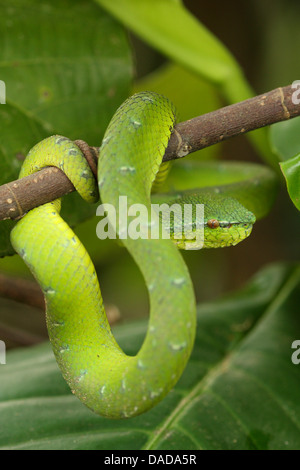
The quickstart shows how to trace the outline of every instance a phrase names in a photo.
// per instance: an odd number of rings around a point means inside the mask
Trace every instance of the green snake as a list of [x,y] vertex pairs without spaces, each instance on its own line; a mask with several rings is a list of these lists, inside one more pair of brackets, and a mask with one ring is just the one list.
[[[194,292],[189,273],[176,244],[179,240],[123,237],[121,241],[140,269],[149,292],[150,315],[148,329],[143,343],[137,355],[129,356],[124,353],[115,340],[106,317],[96,272],[87,251],[60,215],[60,199],[30,210],[13,228],[11,238],[13,246],[31,270],[41,287],[45,296],[47,325],[55,357],[64,377],[74,394],[88,407],[96,413],[109,418],[129,418],[147,411],[160,401],[175,385],[185,368],[193,347],[196,327],[196,310]],[[164,153],[175,123],[176,113],[173,105],[163,96],[150,92],[144,92],[132,96],[122,104],[113,117],[103,138],[98,165],[98,184],[102,203],[113,205],[119,217],[119,197],[126,195],[128,206],[138,203],[150,210],[152,184],[158,177]],[[204,247],[228,246],[239,242],[249,235],[255,219],[255,208],[259,217],[264,215],[268,188],[273,180],[260,165],[241,167],[237,164],[228,170],[219,172],[220,185],[195,191],[193,179],[194,169],[190,173],[190,186],[187,193],[175,188],[176,170],[170,173],[169,183],[161,183],[161,187],[171,193],[164,200],[195,204],[199,202],[204,203]],[[52,136],[34,146],[24,161],[19,177],[24,177],[47,166],[56,166],[64,171],[80,195],[88,202],[96,202],[98,197],[97,184],[86,160],[78,147],[66,137]],[[233,183],[222,184],[227,172],[233,173]]]

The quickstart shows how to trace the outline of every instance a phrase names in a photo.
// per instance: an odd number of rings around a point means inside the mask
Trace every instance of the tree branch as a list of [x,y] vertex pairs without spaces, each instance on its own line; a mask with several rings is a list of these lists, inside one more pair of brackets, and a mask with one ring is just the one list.
[[291,85],[282,88],[278,88],[267,93],[255,97],[194,118],[176,125],[176,130],[170,140],[164,156],[164,161],[176,159],[198,150],[202,149],[248,132],[257,129],[282,121],[287,120],[300,115],[300,106],[293,103],[292,96],[295,90]]
[[45,303],[43,294],[41,289],[38,284],[33,281],[28,280],[9,276],[0,273],[0,297],[14,300],[14,301],[23,303],[29,306],[35,307],[44,310],[45,308]]
[[[165,161],[181,158],[191,153],[253,130],[295,117],[300,115],[300,106],[292,102],[292,96],[296,90],[290,85],[249,99],[194,118],[176,125],[171,137],[163,159]],[[0,187],[0,220],[18,218],[31,209],[37,206],[53,200],[73,191],[74,187],[62,171],[56,168],[50,167],[22,179],[11,182]],[[90,162],[91,155],[96,160],[96,152],[94,147],[90,147],[81,141],[75,141],[87,156]]]
[[[44,296],[40,287],[35,281],[10,276],[0,273],[0,297],[3,298],[8,299],[33,307],[43,310],[45,310],[45,303]],[[121,318],[121,314],[117,306],[110,304],[105,304],[106,314],[110,325],[116,324]],[[0,323],[0,332],[7,328],[7,334],[10,328]]]

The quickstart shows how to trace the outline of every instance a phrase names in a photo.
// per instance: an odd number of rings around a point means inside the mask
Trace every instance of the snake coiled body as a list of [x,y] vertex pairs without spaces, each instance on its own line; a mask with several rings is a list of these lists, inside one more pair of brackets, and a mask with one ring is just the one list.
[[[136,356],[127,356],[120,348],[111,332],[103,306],[103,302],[94,266],[86,250],[70,228],[60,217],[60,201],[56,200],[32,210],[16,224],[11,235],[13,246],[30,268],[41,286],[45,297],[48,332],[56,359],[64,377],[73,392],[86,405],[96,413],[109,418],[125,418],[135,416],[151,408],[165,396],[180,378],[192,351],[196,327],[195,300],[192,283],[186,266],[174,242],[168,239],[138,239],[122,238],[122,242],[141,270],[149,293],[150,312],[148,329],[142,347]],[[101,146],[98,167],[99,189],[102,203],[112,204],[118,213],[119,196],[127,196],[129,205],[139,203],[150,209],[151,201],[151,188],[157,174],[175,122],[175,111],[173,105],[165,98],[157,94],[144,92],[129,98],[117,111],[108,127]],[[65,137],[53,136],[34,146],[21,169],[20,178],[50,165],[58,166],[65,172],[83,198],[90,202],[95,202],[98,196],[96,183],[86,161],[77,146]],[[237,202],[233,202],[234,223],[228,223],[224,229],[229,234],[236,230],[232,243],[236,243],[250,233],[254,216]],[[222,218],[222,208],[204,195],[204,199],[210,206],[209,220],[215,219],[213,209]],[[242,227],[240,231],[232,226],[237,221]],[[216,230],[212,246],[218,246]],[[227,207],[225,211],[227,221],[229,216]],[[219,245],[230,243],[219,241]]]

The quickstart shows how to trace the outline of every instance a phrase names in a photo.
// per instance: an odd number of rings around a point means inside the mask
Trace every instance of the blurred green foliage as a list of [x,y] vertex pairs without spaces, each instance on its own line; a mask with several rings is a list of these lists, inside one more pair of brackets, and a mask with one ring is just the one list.
[[[15,179],[21,163],[20,159],[34,143],[52,132],[63,133],[72,138],[85,138],[93,145],[99,145],[106,126],[115,109],[129,93],[144,89],[165,93],[176,104],[181,121],[214,110],[228,103],[289,84],[300,77],[300,65],[298,59],[300,5],[297,0],[250,0],[242,4],[236,0],[209,3],[204,0],[186,0],[184,4],[204,25],[202,43],[194,45],[193,67],[187,65],[188,58],[171,41],[163,47],[153,40],[153,31],[135,27],[126,34],[117,21],[105,13],[92,1],[39,2],[35,0],[14,0],[8,4],[1,0],[0,5],[4,13],[0,18],[0,45],[3,52],[0,62],[0,79],[7,81],[7,106],[0,106],[0,166],[2,183]],[[192,277],[198,302],[213,302],[199,307],[200,323],[204,328],[203,335],[199,329],[197,348],[207,345],[205,356],[206,367],[201,378],[197,398],[205,405],[198,413],[205,415],[206,429],[222,414],[223,438],[231,422],[228,440],[224,440],[212,430],[207,436],[198,426],[199,414],[188,434],[198,436],[193,443],[185,441],[188,448],[196,448],[198,444],[210,448],[283,448],[285,431],[290,448],[300,448],[298,432],[299,413],[296,396],[291,392],[299,387],[299,371],[290,367],[290,340],[300,331],[296,316],[299,311],[298,272],[296,267],[272,267],[249,286],[236,304],[236,294],[223,301],[215,300],[239,288],[268,263],[299,261],[299,214],[289,198],[283,176],[282,188],[274,208],[266,219],[257,223],[249,239],[234,248],[183,253]],[[148,300],[144,282],[137,267],[124,249],[111,240],[101,241],[96,238],[96,216],[76,226],[76,232],[88,250],[96,266],[105,303],[119,310],[125,330],[124,336],[129,345],[138,328],[138,342],[142,336],[137,323],[127,324],[128,320],[147,317]],[[278,161],[292,157],[300,151],[299,118],[289,123],[278,124],[270,130],[265,129],[255,138],[240,137],[197,153],[187,158],[269,161],[279,169]],[[41,339],[46,338],[43,313],[4,299],[0,304],[0,337],[13,347],[23,344],[15,339],[30,334]],[[231,381],[221,398],[219,394],[223,386],[222,377],[214,389],[201,396],[201,382],[210,366],[224,365],[230,350],[236,349],[248,359],[247,381],[243,375],[235,393],[234,363],[227,380]],[[245,412],[250,402],[254,404],[253,416],[261,415],[261,404],[265,399],[268,405],[268,416],[262,415],[263,422],[251,423],[247,433],[242,434],[233,417],[236,412],[250,420],[251,416]],[[1,272],[32,278],[20,259],[11,257],[1,260]],[[45,380],[46,389],[36,395],[51,396],[51,374],[57,373],[46,349],[47,379],[37,373],[33,387]],[[214,38],[218,38],[218,57],[228,63],[233,75],[218,75],[223,68],[209,68],[209,57],[212,61]],[[278,397],[280,420],[272,413],[273,401],[262,392],[265,371],[270,372],[267,387]],[[47,400],[48,419],[44,438],[48,439],[53,406],[62,414],[67,402],[53,403]],[[11,441],[2,436],[1,446],[22,444],[22,437],[17,439],[18,419],[10,429]],[[1,254],[9,250],[8,237],[10,224],[0,224]],[[160,31],[165,31],[165,23],[176,37],[176,24],[174,15],[159,17]],[[97,447],[106,432],[110,425],[104,425],[103,435],[86,442],[80,433],[79,447]],[[16,367],[13,371],[16,390],[24,380],[19,374],[24,366],[16,354]],[[223,327],[228,335],[225,349],[218,357],[218,336]],[[181,388],[162,406],[166,417],[171,413]],[[38,411],[35,430],[44,425],[43,400],[37,404]],[[206,49],[205,37],[209,38],[210,54],[196,66],[195,57]],[[160,413],[154,411],[149,420],[150,438]],[[25,376],[32,372],[32,362],[45,354],[33,351]],[[239,332],[232,330],[233,315],[240,310]],[[119,448],[129,448],[136,437],[134,431],[127,442],[125,436]],[[26,422],[34,412],[25,405],[20,414]],[[84,423],[97,434],[99,429],[92,416]],[[123,1],[108,2],[98,0],[112,11]],[[287,380],[290,386],[276,388],[279,374]],[[93,209],[85,213],[83,206],[77,214],[80,221],[90,216]],[[196,29],[181,31],[181,36],[188,38],[190,33],[197,37]],[[56,375],[56,379],[61,395],[68,393]],[[65,213],[74,208],[73,195],[66,205]],[[268,300],[261,302],[268,285],[268,278],[273,289],[268,290]],[[257,365],[260,387],[255,387],[256,377],[251,380]],[[181,2],[170,0],[169,4],[178,12]],[[265,343],[269,361],[259,355]],[[59,445],[56,432],[49,446]],[[222,404],[229,399],[232,407],[226,411]],[[189,371],[185,380],[192,382],[194,372]],[[255,330],[255,321],[263,319],[260,329]],[[184,393],[189,393],[190,384],[184,383]],[[176,438],[178,430],[175,425],[170,431]],[[136,444],[142,446],[146,439],[140,437]],[[172,445],[163,439],[157,445]],[[158,15],[152,14],[152,27]],[[277,358],[272,369],[272,358],[277,354]],[[280,340],[281,328],[286,336]],[[135,72],[133,76],[132,59],[135,63]],[[155,13],[153,1],[148,3]],[[25,3],[27,14],[21,12]],[[246,381],[250,388],[240,386]],[[180,439],[174,439],[178,449]],[[72,447],[71,442],[66,440],[65,445]],[[215,405],[220,413],[216,418]],[[258,390],[257,401],[252,400]],[[28,396],[35,397],[35,389]],[[73,414],[73,401],[69,413]]]

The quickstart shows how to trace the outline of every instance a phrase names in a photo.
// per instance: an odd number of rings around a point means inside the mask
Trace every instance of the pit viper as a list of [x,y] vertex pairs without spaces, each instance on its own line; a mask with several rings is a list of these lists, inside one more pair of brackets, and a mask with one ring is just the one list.
[[[72,230],[60,216],[60,200],[55,200],[30,211],[18,221],[11,233],[11,244],[32,271],[43,291],[46,303],[46,318],[49,335],[55,357],[64,377],[74,394],[88,407],[96,413],[109,418],[127,418],[139,415],[156,405],[174,386],[184,371],[193,347],[196,327],[196,310],[194,290],[188,270],[176,244],[180,246],[180,242],[166,237],[133,239],[119,235],[122,243],[132,256],[143,276],[148,290],[150,311],[148,328],[141,348],[135,356],[128,356],[121,350],[112,333],[104,311],[103,302],[94,266],[86,250]],[[176,112],[172,103],[166,98],[152,92],[144,92],[132,96],[122,104],[113,117],[103,138],[98,165],[98,186],[87,162],[80,150],[70,139],[58,135],[52,136],[35,145],[24,161],[19,177],[24,177],[47,166],[56,166],[65,172],[80,195],[88,202],[97,202],[99,188],[102,203],[109,204],[116,208],[116,217],[120,216],[118,205],[120,196],[126,196],[128,206],[139,203],[149,210],[152,202],[151,189],[159,177],[163,156],[176,121]],[[235,163],[232,184],[222,184],[227,170],[219,172],[220,185],[195,191],[192,182],[186,194],[182,188],[176,189],[172,182],[172,172],[168,189],[172,195],[164,195],[167,201],[173,200],[180,204],[204,204],[204,247],[228,246],[238,243],[249,235],[255,219],[255,209],[257,205],[259,217],[263,215],[269,179],[262,166],[242,166],[243,170]],[[182,187],[187,177],[183,175],[180,180]],[[189,177],[191,182],[195,173],[192,169]]]

